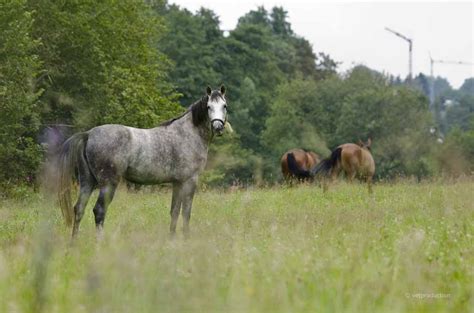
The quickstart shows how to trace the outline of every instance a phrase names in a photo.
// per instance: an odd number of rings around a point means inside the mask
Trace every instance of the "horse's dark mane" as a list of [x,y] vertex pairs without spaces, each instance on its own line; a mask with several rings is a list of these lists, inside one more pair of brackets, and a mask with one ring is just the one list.
[[198,101],[192,105],[189,109],[191,111],[192,115],[193,124],[196,126],[200,125],[208,120],[208,113],[207,104],[208,98],[207,96],[203,96],[200,101]]
[[197,126],[199,125],[207,119],[207,96],[203,96],[201,99],[195,102],[190,106],[188,108],[184,113],[177,117],[169,119],[170,120],[165,121],[158,126],[167,126],[171,125],[175,121],[180,119],[190,112],[191,112],[193,120],[193,124]]
[[[188,108],[184,113],[177,117],[168,120],[160,124],[159,126],[169,126],[175,121],[180,119],[188,113],[191,112],[194,126],[198,126],[207,121],[208,118],[207,107],[208,96],[203,96],[202,98],[194,103],[190,106]],[[214,100],[219,97],[224,99],[224,97],[220,91],[215,90],[211,92],[210,99]]]

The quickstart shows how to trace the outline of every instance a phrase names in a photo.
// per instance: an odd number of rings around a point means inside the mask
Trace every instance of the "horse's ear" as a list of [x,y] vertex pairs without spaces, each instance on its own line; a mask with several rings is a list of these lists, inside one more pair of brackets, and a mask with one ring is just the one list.
[[224,85],[221,85],[220,90],[221,93],[224,97],[226,90],[226,89]]
[[367,141],[367,147],[371,147],[372,141],[373,140],[369,137]]
[[208,96],[210,96],[212,92],[212,90],[210,86],[207,86],[207,87],[206,91]]
[[357,143],[361,148],[362,146],[363,148],[364,144],[360,138]]

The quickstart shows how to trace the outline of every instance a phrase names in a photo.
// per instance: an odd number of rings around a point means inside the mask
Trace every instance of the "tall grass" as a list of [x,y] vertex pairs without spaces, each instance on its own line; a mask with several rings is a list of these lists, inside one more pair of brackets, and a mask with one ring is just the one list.
[[416,184],[411,182],[376,185],[371,197],[363,185],[336,184],[325,195],[315,186],[279,187],[231,192],[207,191],[197,194],[193,209],[191,238],[170,240],[168,234],[170,195],[168,191],[128,193],[120,189],[111,205],[105,223],[106,236],[102,242],[96,243],[91,203],[82,222],[80,236],[73,246],[69,246],[70,232],[63,224],[60,212],[52,200],[36,195],[26,201],[10,200],[2,201],[0,209],[0,312],[371,312],[473,312],[474,219],[474,183],[469,180],[449,183],[433,182]]

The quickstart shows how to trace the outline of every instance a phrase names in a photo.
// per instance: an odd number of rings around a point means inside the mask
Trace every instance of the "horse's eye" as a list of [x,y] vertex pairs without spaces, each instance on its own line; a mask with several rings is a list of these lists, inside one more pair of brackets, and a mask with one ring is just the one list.
[[207,106],[207,109],[210,110],[212,108],[209,106]]

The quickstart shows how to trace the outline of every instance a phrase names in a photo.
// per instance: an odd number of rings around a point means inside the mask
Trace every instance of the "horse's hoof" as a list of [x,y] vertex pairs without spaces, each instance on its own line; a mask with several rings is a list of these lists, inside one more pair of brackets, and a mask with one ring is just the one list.
[[184,233],[183,231],[184,238],[185,240],[189,240],[190,238],[190,232],[189,231],[185,231]]
[[170,232],[168,236],[169,238],[169,240],[174,241],[176,238],[176,232]]
[[103,242],[104,240],[104,231],[102,226],[98,226],[100,227],[97,227],[96,232],[96,238],[97,242]]

